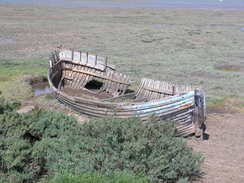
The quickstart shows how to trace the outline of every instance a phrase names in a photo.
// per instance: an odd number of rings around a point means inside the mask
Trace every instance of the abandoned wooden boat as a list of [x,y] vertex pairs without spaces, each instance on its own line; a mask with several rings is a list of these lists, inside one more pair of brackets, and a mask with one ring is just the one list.
[[68,50],[59,50],[52,53],[50,57],[50,65],[48,77],[50,85],[54,92],[56,97],[61,103],[65,104],[77,112],[98,117],[112,116],[120,118],[138,117],[144,120],[153,115],[157,116],[162,120],[168,120],[175,121],[180,134],[185,135],[195,133],[199,134],[206,118],[205,97],[202,91],[188,86],[180,86],[161,81],[156,81],[149,79],[143,78],[135,91],[130,89],[132,83],[129,77],[121,73],[116,71],[115,66],[109,64],[107,58],[80,52]]

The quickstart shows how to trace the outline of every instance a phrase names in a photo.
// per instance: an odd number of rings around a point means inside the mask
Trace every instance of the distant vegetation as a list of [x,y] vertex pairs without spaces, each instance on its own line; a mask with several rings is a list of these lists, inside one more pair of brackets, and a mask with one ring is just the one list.
[[[63,183],[76,182],[110,182],[118,182],[122,183],[133,182],[175,182],[182,178],[185,180],[199,174],[202,157],[198,153],[194,153],[185,143],[181,138],[175,137],[176,132],[174,127],[168,123],[159,122],[152,120],[147,122],[143,122],[136,118],[126,119],[91,119],[88,124],[80,125],[74,118],[55,112],[36,111],[26,114],[19,114],[14,111],[20,105],[15,102],[9,102],[1,98],[0,108],[0,182],[12,182],[16,183],[29,182],[59,182]],[[135,178],[139,176],[143,178]]]
[[[0,43],[0,89],[7,98],[14,91],[17,83],[19,90],[26,87],[17,82],[13,84],[8,82],[9,78],[15,79],[16,75],[20,76],[24,74],[46,74],[48,67],[48,56],[57,46],[62,45],[66,48],[70,48],[104,56],[108,56],[109,63],[114,64],[118,70],[130,76],[132,80],[144,77],[172,82],[178,84],[190,84],[202,87],[206,91],[208,103],[230,95],[244,98],[244,87],[243,83],[244,77],[243,55],[244,41],[244,31],[240,30],[243,25],[244,14],[240,11],[219,11],[171,9],[135,9],[137,10],[123,8],[119,10],[113,9],[81,8],[34,7],[28,6],[0,6],[1,26],[1,39],[11,39],[17,41],[13,43]],[[24,91],[16,94],[23,93],[17,98],[22,98],[28,92]]]

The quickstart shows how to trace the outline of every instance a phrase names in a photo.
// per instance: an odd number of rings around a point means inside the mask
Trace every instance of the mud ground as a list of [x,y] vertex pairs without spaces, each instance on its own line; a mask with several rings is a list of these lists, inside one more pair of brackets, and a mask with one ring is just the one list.
[[202,168],[203,173],[202,178],[196,182],[203,183],[244,183],[244,172],[243,174],[244,166],[244,118],[244,114],[238,113],[229,114],[227,113],[223,114],[219,113],[213,113],[209,114],[207,122],[207,129],[206,133],[210,136],[208,139],[203,141],[192,138],[187,143],[196,151],[202,153],[205,159]]

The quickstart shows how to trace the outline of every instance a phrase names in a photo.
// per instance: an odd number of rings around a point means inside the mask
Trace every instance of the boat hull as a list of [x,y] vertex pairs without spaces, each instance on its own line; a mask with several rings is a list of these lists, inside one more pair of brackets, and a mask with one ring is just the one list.
[[[203,125],[206,118],[205,97],[201,90],[192,90],[180,95],[176,95],[165,98],[161,98],[156,100],[152,100],[145,102],[114,102],[94,100],[80,97],[73,96],[69,95],[60,89],[60,83],[63,77],[64,73],[64,67],[62,62],[67,62],[67,60],[63,61],[59,59],[55,64],[51,64],[48,75],[48,80],[57,100],[71,108],[73,110],[77,112],[91,116],[98,117],[105,117],[110,116],[114,117],[121,118],[137,117],[145,120],[149,118],[153,115],[157,117],[162,120],[174,121],[177,127],[179,134],[184,135],[188,135],[193,133],[198,134]],[[127,85],[127,83],[125,83],[123,87]]]

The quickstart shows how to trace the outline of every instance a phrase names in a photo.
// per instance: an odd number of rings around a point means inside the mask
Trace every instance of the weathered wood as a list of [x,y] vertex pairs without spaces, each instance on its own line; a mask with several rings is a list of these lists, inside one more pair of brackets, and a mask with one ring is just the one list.
[[130,83],[125,83],[125,82],[121,80],[122,81],[118,80],[112,79],[113,78],[111,73],[108,77],[103,75],[98,75],[93,72],[90,71],[80,70],[69,68],[68,68],[63,69],[69,71],[69,73],[73,73],[76,72],[88,75],[93,76],[100,78],[102,78],[106,80],[108,80],[114,82],[121,83],[126,85],[130,85]]
[[203,131],[203,124],[206,119],[206,110],[205,97],[203,93],[203,92],[198,89],[196,89],[195,92],[195,109],[193,117],[194,122],[195,126],[195,134],[196,136],[200,136],[202,137],[204,132]]
[[[97,56],[86,53],[65,50],[63,51],[54,53],[50,58],[50,66],[48,78],[51,88],[54,90],[57,100],[74,110],[80,113],[98,117],[113,116],[121,118],[125,118],[137,116],[143,120],[150,118],[152,114],[156,115],[158,119],[175,121],[179,135],[187,135],[191,133],[198,135],[198,131],[202,129],[202,125],[206,119],[206,111],[205,94],[200,90],[193,90],[191,86],[180,86],[170,83],[162,81],[155,81],[147,78],[143,78],[136,92],[131,94],[124,94],[130,85],[131,81],[126,75],[117,72],[114,67],[107,63],[107,58]],[[98,100],[88,99],[84,97],[77,97],[68,95],[61,90],[64,87],[70,87],[74,89],[79,89],[81,93],[85,89],[85,85],[92,80],[96,80],[104,84],[94,92],[90,91],[94,94],[99,94],[104,91],[114,97],[102,100]],[[117,99],[125,99],[131,99],[131,101],[121,102],[113,102]]]

